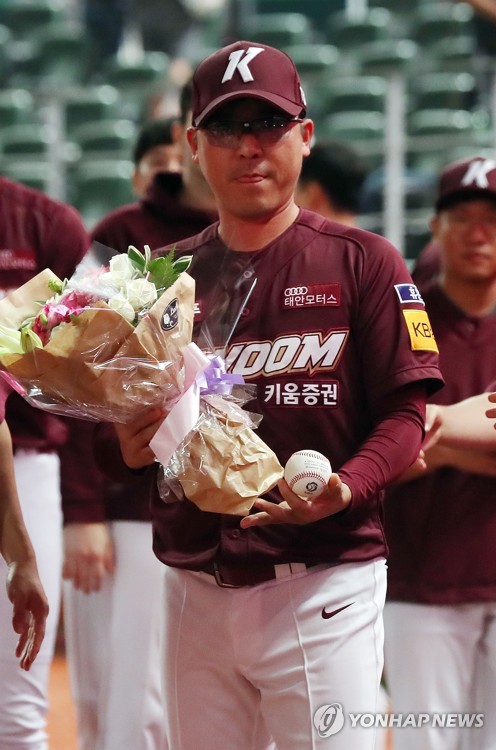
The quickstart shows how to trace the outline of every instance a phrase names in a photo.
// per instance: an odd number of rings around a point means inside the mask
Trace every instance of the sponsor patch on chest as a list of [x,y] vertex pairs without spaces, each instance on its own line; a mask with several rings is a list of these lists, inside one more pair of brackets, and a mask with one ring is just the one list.
[[298,286],[288,287],[283,291],[281,303],[282,309],[310,308],[311,307],[336,307],[340,305],[340,291],[341,287],[340,283],[329,283],[325,284],[303,285]]

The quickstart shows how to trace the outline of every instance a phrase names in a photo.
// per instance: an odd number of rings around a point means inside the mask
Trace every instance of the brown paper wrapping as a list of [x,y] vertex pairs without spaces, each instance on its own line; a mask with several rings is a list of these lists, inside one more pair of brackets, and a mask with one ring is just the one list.
[[[194,299],[194,280],[184,272],[171,287],[167,289],[135,328],[103,301],[56,329],[47,345],[22,355],[11,354],[0,356],[0,364],[29,392],[38,387],[45,399],[62,405],[61,412],[114,421],[128,422],[145,406],[159,404],[180,394],[183,387],[183,372],[181,352],[191,339],[193,323]],[[11,325],[17,319],[17,326],[30,315],[36,314],[40,309],[35,300],[45,300],[51,293],[36,297],[46,285],[47,272],[43,272],[0,302],[0,322]],[[178,324],[171,332],[162,329],[162,314],[175,298],[178,302]]]
[[186,461],[178,460],[183,464],[177,475],[186,497],[204,511],[246,516],[256,499],[274,487],[283,476],[283,469],[274,453],[247,424],[247,414],[240,411],[239,421],[234,417],[231,409],[227,415],[222,408],[216,408],[216,404],[221,405],[217,397],[207,396],[209,414],[207,419],[200,417],[200,423],[185,445]]

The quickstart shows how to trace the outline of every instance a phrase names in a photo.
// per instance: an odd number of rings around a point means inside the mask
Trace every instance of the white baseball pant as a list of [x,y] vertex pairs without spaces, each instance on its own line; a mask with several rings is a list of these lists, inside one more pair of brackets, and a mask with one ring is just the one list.
[[[209,574],[166,568],[164,595],[165,633],[164,652],[164,679],[167,686],[167,730],[170,750],[258,750],[266,746],[266,738],[261,741],[261,725],[265,722],[278,750],[351,750],[374,750],[376,732],[373,727],[352,727],[348,712],[376,712],[383,661],[383,632],[382,615],[386,584],[386,562],[381,559],[370,562],[311,568],[299,573],[285,577],[255,586],[239,588],[220,588]],[[325,705],[344,717],[344,728],[331,736],[322,736],[314,724],[314,714]]]
[[[22,670],[15,655],[15,648],[18,638],[12,627],[12,606],[6,595],[5,585],[0,586],[0,746],[1,750],[47,750],[46,715],[48,704],[48,684],[59,619],[62,553],[62,527],[58,455],[31,451],[17,451],[14,460],[16,480],[23,516],[35,550],[40,577],[48,598],[50,610],[47,622],[46,634],[39,653],[29,672]],[[7,571],[5,561],[0,557],[0,580],[5,581]]]
[[392,601],[385,605],[385,645],[386,677],[394,713],[462,714],[485,713],[484,727],[443,727],[438,724],[444,720],[430,721],[420,727],[393,727],[393,750],[460,750],[464,747],[474,750],[496,750],[496,726],[492,718],[496,685],[496,602],[455,605],[426,605]]
[[160,644],[161,632],[161,593],[164,567],[153,554],[151,524],[146,522],[114,521],[109,523],[116,559],[116,568],[113,576],[107,576],[100,591],[88,594],[75,590],[71,582],[64,582],[64,620],[71,687],[77,711],[79,750],[166,750],[161,674]]

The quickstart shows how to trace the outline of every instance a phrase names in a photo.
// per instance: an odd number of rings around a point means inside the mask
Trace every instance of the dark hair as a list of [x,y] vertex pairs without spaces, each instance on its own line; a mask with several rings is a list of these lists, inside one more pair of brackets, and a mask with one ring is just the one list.
[[313,146],[310,155],[304,158],[300,178],[301,182],[310,181],[315,181],[319,183],[335,206],[339,209],[357,213],[361,207],[361,190],[368,171],[360,156],[348,145],[338,141],[319,142]]
[[168,118],[150,120],[143,125],[139,133],[133,152],[133,159],[135,166],[139,163],[145,154],[157,146],[164,145],[169,145],[173,143],[172,136],[172,124],[177,121],[177,117],[170,117]]

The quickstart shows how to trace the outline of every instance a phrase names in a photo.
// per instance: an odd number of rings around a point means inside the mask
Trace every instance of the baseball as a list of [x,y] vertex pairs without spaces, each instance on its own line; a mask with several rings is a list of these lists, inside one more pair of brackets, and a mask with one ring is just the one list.
[[332,473],[331,465],[328,459],[322,454],[313,450],[301,450],[291,455],[286,464],[284,471],[284,477],[290,488],[296,494],[303,498],[310,498],[319,495],[325,488]]

